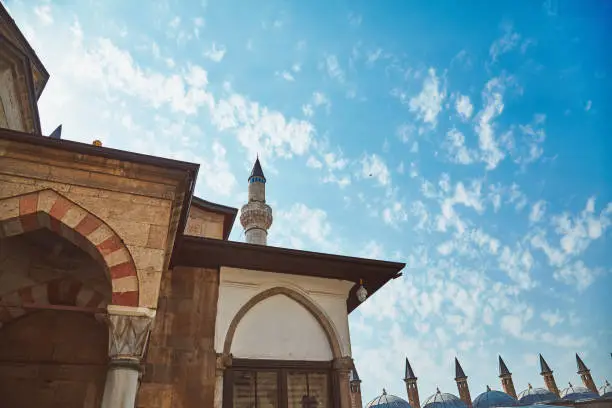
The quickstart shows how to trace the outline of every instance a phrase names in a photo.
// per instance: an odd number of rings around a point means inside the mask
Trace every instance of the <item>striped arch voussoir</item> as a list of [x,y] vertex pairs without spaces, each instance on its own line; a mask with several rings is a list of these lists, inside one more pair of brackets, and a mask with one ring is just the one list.
[[29,305],[35,305],[39,306],[50,305],[66,305],[89,308],[104,308],[107,304],[107,298],[101,293],[93,289],[86,286],[81,282],[70,279],[57,279],[50,281],[22,288],[4,295],[0,299],[0,326],[26,314]]
[[42,228],[48,228],[78,246],[104,265],[112,285],[112,304],[126,306],[138,306],[139,291],[137,274],[134,262],[130,253],[120,237],[102,220],[90,212],[53,190],[46,189],[37,192],[6,198],[0,200],[0,238],[12,236]]

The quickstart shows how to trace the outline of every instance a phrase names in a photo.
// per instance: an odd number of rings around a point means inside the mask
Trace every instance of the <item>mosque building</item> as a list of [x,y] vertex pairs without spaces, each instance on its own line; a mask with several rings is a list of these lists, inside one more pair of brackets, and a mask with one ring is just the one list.
[[96,141],[89,145],[62,139],[60,126],[48,136],[42,135],[37,102],[50,76],[0,0],[0,407],[21,408],[44,407],[81,408],[350,408],[352,404],[349,377],[353,364],[348,315],[387,282],[399,276],[405,264],[267,246],[267,237],[273,222],[273,211],[266,201],[267,180],[258,157],[248,178],[248,197],[238,216],[246,237],[246,243],[227,240],[239,210],[198,198],[194,194],[199,165],[109,148]]
[[[560,390],[557,385],[552,370],[541,355],[539,356],[541,373],[545,387],[534,387],[528,383],[528,388],[517,394],[514,385],[511,373],[501,356],[499,356],[499,377],[503,391],[495,390],[486,385],[486,391],[478,395],[472,400],[467,380],[468,378],[458,360],[455,358],[455,381],[457,385],[458,395],[442,392],[438,389],[421,404],[417,384],[417,378],[407,358],[406,357],[404,381],[406,385],[407,401],[397,396],[388,394],[383,388],[383,393],[366,404],[366,408],[488,408],[544,406],[563,406],[591,408],[612,408],[612,385],[606,380],[601,388],[597,388],[588,368],[578,354],[576,354],[577,369],[583,385],[573,385],[569,382],[567,387]],[[350,377],[352,408],[363,408],[361,401],[361,382],[355,368]]]

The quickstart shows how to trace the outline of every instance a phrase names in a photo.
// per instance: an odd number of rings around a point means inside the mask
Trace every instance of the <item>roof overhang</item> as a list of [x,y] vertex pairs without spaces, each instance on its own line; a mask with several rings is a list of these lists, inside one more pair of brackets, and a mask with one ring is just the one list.
[[347,301],[347,309],[350,314],[360,303],[357,299],[356,292],[361,278],[369,297],[390,280],[401,276],[400,271],[405,267],[405,263],[400,263],[367,259],[282,248],[184,235],[177,238],[177,242],[170,266],[182,266],[206,268],[212,268],[229,267],[254,270],[343,280],[355,283],[349,294]]
[[210,202],[195,196],[193,196],[191,203],[193,206],[207,211],[222,215],[224,217],[223,230],[223,239],[226,240],[228,239],[230,234],[238,212],[237,208],[230,207],[215,203]]

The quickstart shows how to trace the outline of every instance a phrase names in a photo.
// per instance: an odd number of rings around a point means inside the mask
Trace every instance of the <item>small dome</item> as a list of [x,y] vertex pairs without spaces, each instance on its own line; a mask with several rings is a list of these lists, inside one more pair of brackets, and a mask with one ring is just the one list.
[[477,396],[473,403],[473,408],[481,408],[504,407],[509,407],[517,405],[517,401],[511,396],[503,392],[489,389],[485,392]]
[[612,385],[606,380],[604,385],[599,389],[599,393],[602,398],[612,398]]
[[518,400],[519,404],[524,405],[529,405],[536,404],[545,403],[557,400],[556,395],[550,391],[544,388],[533,388],[530,383],[527,389],[521,392],[518,396]]
[[562,399],[565,400],[576,401],[599,398],[599,396],[587,388],[582,386],[574,386],[569,382],[569,386],[560,393]]
[[383,388],[383,393],[379,396],[375,398],[370,402],[366,406],[366,408],[410,408],[409,403],[403,399],[394,395],[387,394]]
[[438,388],[437,392],[428,398],[426,400],[422,407],[423,408],[467,408],[467,405],[457,397],[455,395],[447,393],[441,393]]

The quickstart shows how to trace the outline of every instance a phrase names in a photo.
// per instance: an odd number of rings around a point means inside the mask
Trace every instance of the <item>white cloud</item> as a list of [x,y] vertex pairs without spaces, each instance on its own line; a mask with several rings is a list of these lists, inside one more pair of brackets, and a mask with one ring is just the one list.
[[295,78],[290,72],[286,71],[278,72],[278,71],[274,74],[279,77],[289,82],[291,82],[295,81]]
[[325,59],[325,65],[328,75],[332,78],[337,80],[342,83],[345,75],[339,64],[337,57],[334,55],[328,55]]
[[546,202],[542,200],[538,200],[532,207],[529,217],[530,222],[535,223],[539,222],[543,217],[545,213],[546,209]]
[[428,75],[423,82],[423,88],[419,94],[409,100],[409,108],[411,112],[415,112],[416,116],[425,123],[431,125],[432,129],[436,127],[438,114],[442,111],[442,104],[445,98],[445,89],[440,89],[440,81],[436,74],[434,69],[430,68],[428,71]]
[[306,165],[309,167],[314,168],[322,168],[323,165],[322,164],[319,160],[312,156],[310,156],[307,161]]
[[54,20],[52,15],[51,6],[47,4],[42,4],[35,7],[34,11],[36,15],[44,25],[48,25],[52,24]]
[[479,138],[479,145],[481,152],[481,160],[485,162],[488,170],[493,170],[506,155],[501,151],[495,138],[494,127],[494,119],[502,113],[504,107],[502,93],[504,89],[503,79],[495,78],[487,82],[482,94],[485,104],[484,108],[479,112],[478,122],[474,128]]
[[582,292],[592,284],[597,276],[604,272],[599,268],[593,269],[587,267],[583,262],[579,260],[571,264],[566,265],[556,270],[553,275],[555,279],[563,283],[571,286],[575,286],[578,291]]
[[554,311],[547,310],[543,312],[542,312],[540,316],[550,327],[553,327],[561,323],[565,320],[562,316],[558,310]]
[[391,176],[387,166],[383,159],[379,156],[375,154],[366,155],[362,158],[361,163],[362,164],[361,173],[362,177],[372,177],[376,179],[380,185],[385,186],[389,185],[391,181]]
[[409,142],[415,133],[416,130],[414,125],[410,124],[403,124],[398,127],[396,132],[398,137],[402,142],[407,143]]
[[469,96],[463,95],[459,95],[456,100],[456,104],[455,106],[458,113],[463,120],[469,119],[472,115],[473,111],[473,105],[471,104]]
[[449,158],[452,162],[465,165],[473,163],[477,154],[474,150],[468,149],[465,145],[465,136],[454,127],[447,132],[447,136],[444,145],[448,152]]
[[499,57],[504,54],[511,51],[518,46],[521,36],[513,30],[512,24],[505,24],[502,28],[504,32],[503,36],[493,42],[494,43],[490,46],[489,53],[493,62],[496,62]]
[[273,245],[305,250],[317,250],[333,252],[338,252],[340,249],[339,243],[333,240],[332,228],[325,211],[318,208],[312,208],[303,203],[296,203],[285,209],[275,209],[275,216],[274,223],[270,231],[270,240]]
[[592,101],[590,100],[588,100],[585,107],[585,111],[589,111],[591,109],[592,105]]
[[226,47],[223,45],[217,45],[217,44],[213,42],[211,48],[207,50],[204,52],[204,56],[214,62],[220,62],[224,57],[227,51]]

